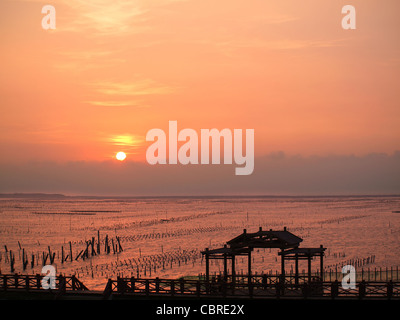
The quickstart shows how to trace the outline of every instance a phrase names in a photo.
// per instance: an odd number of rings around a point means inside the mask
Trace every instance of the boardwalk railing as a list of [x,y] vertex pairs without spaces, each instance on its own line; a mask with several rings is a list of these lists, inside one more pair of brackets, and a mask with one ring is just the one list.
[[105,289],[103,293],[103,297],[106,298],[114,292],[121,294],[130,293],[136,293],[148,295],[153,294],[164,294],[172,296],[179,294],[198,296],[205,294],[208,290],[206,282],[198,280],[177,279],[162,279],[158,278],[152,279],[137,279],[133,277],[131,278],[119,278],[116,280],[109,279]]
[[[387,268],[365,268],[357,269],[356,276],[356,280],[360,282],[363,280],[368,281],[380,281],[387,282],[391,280],[394,281],[400,281],[400,274],[399,265],[394,267]],[[325,269],[323,273],[323,280],[331,282],[336,280],[341,281],[343,274],[340,269]],[[273,279],[278,279],[280,275],[280,271],[271,272],[258,274],[256,273],[251,276],[254,278],[260,278],[266,275],[271,278],[271,281],[276,281]],[[285,280],[291,282],[295,279],[295,274],[291,269],[288,273],[286,271]],[[312,272],[311,277],[315,279],[316,278],[322,278],[318,269],[316,272]],[[308,274],[303,272],[298,275],[298,279],[306,279],[308,282]],[[247,275],[243,274],[237,274],[236,277],[238,279],[245,279],[246,282]],[[223,272],[220,272],[209,275],[215,277],[224,277]],[[206,274],[198,274],[201,279],[206,279]]]
[[109,279],[106,287],[103,293],[103,298],[108,298],[111,294],[126,295],[156,296],[158,295],[183,297],[224,297],[228,298],[232,297],[245,298],[259,297],[272,298],[309,298],[313,297],[334,299],[339,298],[354,298],[358,299],[371,298],[400,299],[400,282],[387,281],[389,282],[372,281],[368,282],[364,280],[356,283],[355,289],[344,289],[338,280],[332,281],[317,281],[305,282],[297,284],[288,282],[274,281],[253,281],[253,278],[250,282],[240,281],[234,283],[225,281],[212,281],[184,279],[162,279],[158,278],[152,279],[137,279],[133,277],[131,278],[117,278],[117,280]]
[[[6,291],[9,289],[23,289],[27,291],[34,290],[43,290],[41,282],[44,276],[39,274],[35,275],[6,274],[0,274],[0,290]],[[55,290],[61,293],[65,293],[67,291],[85,291],[89,289],[86,286],[74,276],[64,276],[60,275],[55,277]]]

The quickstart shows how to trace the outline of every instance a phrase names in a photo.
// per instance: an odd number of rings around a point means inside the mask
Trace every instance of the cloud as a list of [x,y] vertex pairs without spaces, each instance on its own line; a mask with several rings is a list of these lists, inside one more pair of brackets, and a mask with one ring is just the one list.
[[[140,21],[143,14],[147,12],[145,6],[138,1],[122,0],[116,0],[112,1],[106,0],[56,0],[51,3],[57,8],[63,8],[64,17],[62,15],[62,23],[57,25],[57,31],[62,32],[82,32],[90,36],[119,36],[137,32],[138,28],[134,28],[135,22]],[[35,0],[23,0],[26,1],[37,1]]]
[[288,156],[280,152],[255,159],[255,172],[249,176],[235,176],[234,171],[235,165],[151,165],[134,162],[116,163],[111,161],[101,162],[71,162],[60,164],[49,162],[38,162],[26,164],[5,164],[0,167],[1,177],[0,192],[52,192],[72,194],[101,195],[211,195],[327,195],[400,194],[400,151],[391,155],[383,154],[370,154],[362,157],[350,156],[303,157],[299,156]]
[[[156,8],[161,8],[172,3],[183,2],[187,0],[114,0],[52,0],[51,3],[57,10],[61,9],[62,15],[58,15],[57,18],[63,21],[57,25],[56,32],[76,32],[83,33],[88,36],[100,37],[105,36],[121,36],[140,33],[149,30],[150,27],[146,25],[148,19],[145,15]],[[43,0],[19,0],[22,2],[32,2],[43,3]]]
[[136,154],[136,155],[140,153],[140,148],[142,148],[145,142],[145,138],[141,136],[137,135],[127,134],[117,134],[110,137],[106,137],[101,139],[103,142],[108,143],[108,144],[118,148],[118,150],[121,150],[130,155]]
[[148,79],[139,80],[128,82],[121,82],[103,81],[93,82],[89,84],[93,89],[99,93],[106,95],[119,96],[140,96],[144,95],[165,94],[173,93],[176,89],[172,87],[164,85],[159,84],[152,80]]
[[127,81],[123,82],[103,81],[97,81],[87,84],[94,92],[96,100],[88,100],[83,102],[96,106],[111,107],[148,107],[147,102],[141,97],[148,96],[161,95],[174,93],[178,88],[161,84],[149,79],[142,79],[144,80]]
[[276,50],[298,50],[308,48],[328,48],[344,46],[346,41],[350,39],[341,39],[319,40],[312,40],[290,39],[271,40],[260,38],[243,38],[241,39],[233,39],[225,41],[218,43],[218,47],[228,49],[228,50],[244,48]]
[[77,14],[77,18],[70,23],[69,30],[78,30],[76,31],[91,30],[94,34],[101,35],[120,35],[132,32],[133,29],[131,28],[132,22],[146,12],[143,8],[137,6],[135,2],[124,0],[117,0],[111,2],[107,0],[92,0],[88,1],[84,0],[69,0],[68,4]]
[[[178,2],[183,0],[167,0],[163,1],[155,0],[135,0],[137,1],[128,0],[54,0],[53,5],[66,6],[69,15],[65,17],[64,23],[58,27],[59,31],[72,32],[82,32],[89,36],[109,36],[118,37],[130,34],[142,33],[152,28],[146,25],[147,19],[146,14],[157,7],[164,6],[170,3]],[[35,0],[24,0],[27,1],[37,1]]]
[[118,135],[116,136],[108,139],[114,144],[117,145],[132,145],[136,144],[136,140],[137,140],[134,136],[128,135]]
[[90,104],[94,106],[111,107],[147,107],[147,105],[142,101],[136,101],[130,100],[126,101],[123,100],[119,101],[85,101],[85,103]]

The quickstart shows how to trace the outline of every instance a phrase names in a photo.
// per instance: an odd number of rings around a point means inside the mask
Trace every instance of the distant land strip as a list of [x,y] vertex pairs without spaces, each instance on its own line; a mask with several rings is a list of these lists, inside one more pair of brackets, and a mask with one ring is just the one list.
[[39,193],[0,193],[0,198],[19,199],[19,198],[44,200],[49,199],[49,200],[56,199],[54,200],[71,199],[96,199],[100,200],[115,199],[123,200],[136,199],[157,199],[161,198],[168,199],[230,199],[234,198],[243,199],[251,199],[264,198],[268,199],[281,198],[314,198],[318,199],[327,198],[353,198],[357,199],[364,198],[397,197],[399,198],[400,194],[325,194],[317,195],[309,194],[279,195],[257,194],[223,195],[216,194],[204,195],[184,195],[186,194],[178,195],[134,195],[130,196],[106,195],[67,195],[61,194]]
[[96,215],[96,213],[94,212],[31,212],[31,214],[46,215]]

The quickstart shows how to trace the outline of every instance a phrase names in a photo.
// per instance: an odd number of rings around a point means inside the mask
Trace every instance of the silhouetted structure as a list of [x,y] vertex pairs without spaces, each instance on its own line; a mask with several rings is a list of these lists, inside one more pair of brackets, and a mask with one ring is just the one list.
[[276,231],[272,230],[265,231],[260,227],[258,232],[252,233],[248,233],[245,228],[242,234],[228,241],[226,245],[222,248],[209,250],[207,247],[202,253],[205,257],[206,263],[206,281],[209,281],[209,263],[210,259],[223,259],[224,263],[224,279],[227,279],[228,273],[227,262],[231,259],[232,277],[232,282],[235,283],[236,276],[235,267],[235,260],[236,256],[247,256],[248,266],[248,278],[250,283],[252,277],[251,254],[254,248],[277,248],[281,250],[278,254],[281,256],[281,278],[284,283],[285,276],[285,260],[295,260],[295,283],[298,284],[299,276],[298,261],[307,259],[308,263],[308,281],[312,282],[311,271],[311,261],[313,257],[318,256],[320,257],[321,280],[323,276],[323,258],[325,249],[322,245],[317,248],[299,248],[300,243],[304,240],[285,229]]

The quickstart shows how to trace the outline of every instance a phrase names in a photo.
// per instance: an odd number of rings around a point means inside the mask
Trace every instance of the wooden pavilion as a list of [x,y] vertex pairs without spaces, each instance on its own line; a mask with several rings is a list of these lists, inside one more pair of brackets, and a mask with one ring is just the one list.
[[297,284],[299,279],[298,264],[299,260],[308,260],[308,281],[311,282],[311,261],[314,256],[320,256],[320,262],[321,278],[323,275],[323,258],[325,249],[322,245],[317,248],[299,248],[300,243],[304,240],[285,229],[276,231],[271,229],[266,231],[260,227],[258,232],[252,233],[248,233],[245,228],[242,234],[228,241],[224,247],[210,250],[208,247],[202,253],[206,261],[206,280],[209,281],[210,272],[209,267],[210,263],[210,259],[222,259],[224,262],[224,269],[223,273],[225,281],[228,276],[228,260],[231,260],[231,268],[232,282],[235,283],[235,258],[238,256],[247,256],[248,266],[248,278],[251,282],[252,271],[251,260],[251,254],[254,248],[277,248],[281,250],[278,254],[281,256],[281,276],[284,281],[285,275],[285,260],[295,260],[295,283]]

